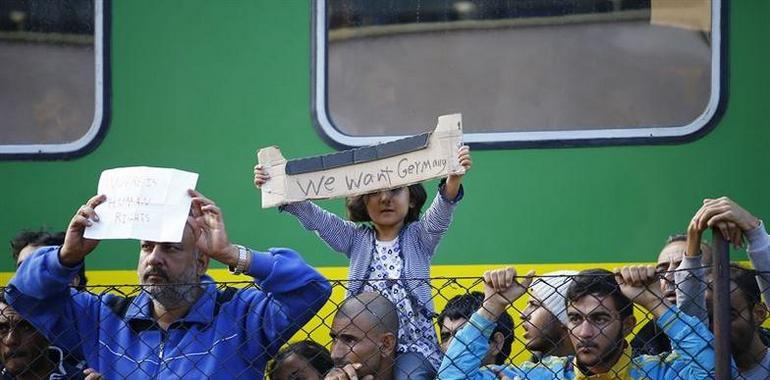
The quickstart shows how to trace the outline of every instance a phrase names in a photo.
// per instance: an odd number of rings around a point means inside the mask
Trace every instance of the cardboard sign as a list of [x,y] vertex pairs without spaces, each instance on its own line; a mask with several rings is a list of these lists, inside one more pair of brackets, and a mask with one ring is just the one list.
[[100,176],[97,193],[106,195],[106,201],[94,208],[100,220],[86,228],[84,236],[91,239],[134,239],[158,242],[181,242],[191,203],[191,198],[186,190],[195,188],[199,174],[173,169],[145,167],[126,167],[104,170]]
[[258,151],[258,160],[271,178],[262,187],[262,207],[267,208],[304,200],[341,198],[406,186],[432,179],[445,177],[451,174],[463,174],[464,170],[457,158],[457,153],[462,144],[462,119],[461,114],[439,116],[437,128],[432,132],[386,143],[319,156],[289,161],[285,159],[277,147],[268,147]]

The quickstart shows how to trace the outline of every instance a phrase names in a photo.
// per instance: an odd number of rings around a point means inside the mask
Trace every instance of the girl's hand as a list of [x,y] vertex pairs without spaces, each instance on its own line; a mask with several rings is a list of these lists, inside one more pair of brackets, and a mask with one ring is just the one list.
[[[465,145],[458,150],[458,160],[461,166],[465,169],[465,173],[466,173],[471,169],[472,163],[469,146]],[[462,177],[464,174],[453,174],[448,177]]]
[[261,164],[257,164],[254,168],[254,184],[256,188],[260,188],[271,178],[267,172]]
[[461,174],[453,174],[448,176],[446,183],[444,186],[443,193],[444,197],[449,200],[455,200],[458,194],[463,175],[471,168],[472,162],[470,154],[470,150],[468,146],[462,146],[458,151],[458,158],[460,165],[465,168],[465,173]]

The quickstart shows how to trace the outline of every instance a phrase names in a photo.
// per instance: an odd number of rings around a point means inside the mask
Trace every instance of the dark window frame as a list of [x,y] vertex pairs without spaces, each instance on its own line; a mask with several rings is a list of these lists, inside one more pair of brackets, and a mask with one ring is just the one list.
[[103,140],[108,128],[111,114],[111,66],[110,62],[111,0],[94,0],[94,50],[95,68],[94,117],[89,128],[83,136],[72,142],[53,144],[0,144],[0,160],[53,160],[72,159],[84,156],[93,151]]
[[[464,133],[464,142],[475,149],[555,148],[608,146],[681,144],[694,141],[706,135],[714,128],[725,112],[728,99],[728,38],[727,34],[729,17],[727,0],[712,0],[712,42],[711,93],[708,104],[703,113],[687,125],[672,127],[661,127],[560,131]],[[402,135],[386,136],[353,136],[344,133],[334,125],[328,105],[328,54],[328,31],[326,19],[326,0],[313,0],[311,14],[311,95],[310,102],[311,120],[316,130],[325,142],[337,149],[345,149],[369,145],[406,137]]]

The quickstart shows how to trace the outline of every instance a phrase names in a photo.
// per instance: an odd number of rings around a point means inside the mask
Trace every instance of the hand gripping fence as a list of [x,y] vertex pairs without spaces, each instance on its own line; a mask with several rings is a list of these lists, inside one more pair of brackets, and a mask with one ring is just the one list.
[[[482,279],[474,277],[366,281],[364,290],[377,290],[381,293],[345,298],[351,280],[332,281],[333,297],[307,323],[275,332],[274,327],[302,316],[285,314],[280,307],[254,324],[245,316],[263,311],[242,302],[243,311],[231,307],[257,287],[253,282],[215,283],[215,292],[200,292],[200,284],[149,288],[133,285],[88,287],[68,295],[78,302],[50,306],[73,317],[43,327],[35,310],[16,310],[7,305],[7,293],[0,305],[0,350],[4,376],[9,378],[36,375],[40,378],[78,378],[88,367],[108,379],[169,377],[176,378],[255,378],[263,375],[269,379],[346,379],[346,370],[355,372],[358,376],[391,374],[391,378],[488,379],[572,379],[578,370],[587,374],[607,372],[611,377],[640,379],[769,378],[767,346],[770,342],[770,331],[761,326],[767,311],[762,299],[770,273],[759,273],[734,264],[717,273],[705,266],[658,273],[658,280],[647,286],[661,305],[674,298],[673,306],[657,316],[634,299],[628,300],[612,273],[595,271],[566,276],[571,286],[555,286],[548,276],[535,277],[547,286],[511,301],[495,321],[484,317],[499,311],[481,312],[486,306]],[[205,312],[165,320],[138,307],[150,292],[161,298],[188,297],[199,305],[206,304]],[[736,344],[728,358],[727,377],[717,377],[717,351],[725,339]],[[417,305],[409,290],[427,282],[432,288],[434,305]],[[728,303],[716,301],[719,275],[728,277]],[[718,326],[718,307],[726,311],[733,330],[710,331]],[[410,355],[425,362],[404,364],[399,358]],[[402,373],[417,368],[428,369],[427,374]],[[646,301],[646,307],[655,309],[657,303]],[[215,322],[219,317],[228,320],[224,324]]]

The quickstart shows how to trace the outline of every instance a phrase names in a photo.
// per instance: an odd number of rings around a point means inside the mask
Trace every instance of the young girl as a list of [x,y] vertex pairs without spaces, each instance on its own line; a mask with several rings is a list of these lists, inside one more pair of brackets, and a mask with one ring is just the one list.
[[[451,175],[439,185],[439,190],[432,204],[420,218],[420,212],[427,197],[424,187],[419,184],[349,198],[346,203],[351,221],[346,221],[308,201],[298,202],[282,206],[280,210],[294,215],[306,229],[314,231],[333,249],[344,254],[350,259],[348,296],[374,290],[382,294],[397,306],[399,313],[398,356],[396,360],[396,379],[433,379],[441,361],[441,355],[432,319],[435,312],[429,283],[426,279],[430,277],[430,261],[440,240],[448,229],[455,206],[463,196],[462,175]],[[254,167],[254,184],[259,188],[269,180],[269,176],[260,164]],[[463,145],[458,152],[459,163],[468,171],[472,164],[469,148]],[[371,222],[371,226],[359,224],[353,222]]]

